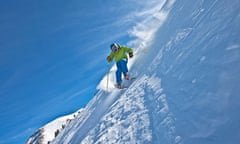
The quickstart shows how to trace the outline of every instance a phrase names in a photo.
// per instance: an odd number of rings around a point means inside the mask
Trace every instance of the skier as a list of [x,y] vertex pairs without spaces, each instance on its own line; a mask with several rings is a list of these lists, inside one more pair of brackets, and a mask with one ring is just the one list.
[[110,55],[107,57],[107,61],[110,62],[114,59],[115,59],[116,64],[117,68],[116,75],[116,83],[117,81],[116,87],[120,89],[122,88],[122,72],[124,76],[124,79],[129,80],[130,80],[130,78],[128,74],[127,75],[128,69],[127,64],[128,60],[128,56],[125,54],[128,53],[130,58],[134,57],[133,56],[133,50],[130,48],[123,46],[120,45],[116,43],[114,43],[110,45],[111,51]]

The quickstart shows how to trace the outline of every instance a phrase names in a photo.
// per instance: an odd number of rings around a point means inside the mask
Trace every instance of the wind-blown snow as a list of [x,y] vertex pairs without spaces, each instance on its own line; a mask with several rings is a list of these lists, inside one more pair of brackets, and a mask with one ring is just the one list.
[[[109,78],[109,87],[106,93],[107,76],[105,76],[98,86],[99,90],[91,101],[86,107],[83,112],[66,127],[53,142],[56,144],[60,143],[71,144],[81,143],[86,144],[92,143],[105,144],[111,143],[140,144],[150,144],[154,143],[173,144],[193,143],[200,144],[223,144],[227,143],[232,144],[237,144],[240,140],[240,117],[237,111],[240,107],[239,89],[240,57],[240,33],[239,29],[240,17],[239,1],[235,1],[227,2],[223,0],[207,1],[203,0],[199,1],[192,1],[188,0],[176,1],[171,0],[164,1],[152,9],[140,14],[146,17],[142,22],[132,29],[131,33],[135,34],[139,38],[134,41],[129,42],[129,45],[135,46],[135,59],[129,60],[131,68],[130,74],[136,76],[136,80],[129,84],[129,89],[120,90],[113,88],[115,73],[115,67],[110,69]],[[147,51],[143,51],[146,46]]]
[[[132,66],[136,59],[139,59],[142,55],[144,53],[148,50],[148,47],[152,42],[158,29],[163,25],[167,18],[168,14],[170,11],[172,7],[176,0],[160,1],[156,0],[158,1],[153,1],[147,4],[147,8],[149,8],[142,12],[137,12],[133,14],[131,14],[131,17],[141,17],[142,21],[141,21],[129,31],[129,35],[136,37],[136,39],[127,43],[129,45],[134,47],[134,58],[128,62],[128,66],[130,70]],[[97,87],[97,88],[101,90],[110,91],[114,89],[115,79],[115,74],[116,68],[114,65],[113,67],[109,68],[108,73],[102,80]],[[131,74],[134,76],[137,74],[133,73]]]

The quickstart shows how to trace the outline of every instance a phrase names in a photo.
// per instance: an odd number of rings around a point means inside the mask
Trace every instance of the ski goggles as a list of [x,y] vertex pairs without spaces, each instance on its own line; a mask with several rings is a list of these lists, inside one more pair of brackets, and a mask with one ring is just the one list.
[[111,48],[111,49],[113,52],[117,52],[119,48],[117,46],[113,45]]

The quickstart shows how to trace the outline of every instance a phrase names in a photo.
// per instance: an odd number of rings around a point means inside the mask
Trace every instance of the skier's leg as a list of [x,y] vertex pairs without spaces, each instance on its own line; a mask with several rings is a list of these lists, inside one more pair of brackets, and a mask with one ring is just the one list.
[[122,80],[122,72],[124,74],[124,78],[127,80],[129,80],[129,76],[127,74],[128,70],[127,65],[127,60],[123,59],[116,63],[117,66],[116,77],[117,84],[121,84]]
[[118,69],[116,72],[116,80],[117,84],[121,84],[122,80],[121,75],[121,73]]
[[120,61],[116,63],[117,67],[116,76],[116,80],[117,84],[121,84],[122,80],[121,76],[122,72],[121,63]]
[[130,79],[127,73],[128,72],[127,61],[128,60],[122,60],[122,71],[125,79],[128,80]]
[[122,70],[123,73],[127,73],[128,72],[127,61],[128,60],[123,59],[125,60],[121,60],[121,64]]

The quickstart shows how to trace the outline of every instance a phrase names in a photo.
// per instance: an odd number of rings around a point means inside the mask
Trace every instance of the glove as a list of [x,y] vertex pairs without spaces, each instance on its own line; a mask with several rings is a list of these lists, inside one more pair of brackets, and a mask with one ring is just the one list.
[[108,56],[107,59],[108,62],[112,62],[110,61],[112,60],[110,56]]
[[130,52],[129,55],[130,58],[134,57],[133,56],[133,52]]

